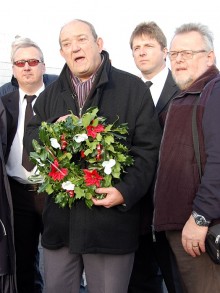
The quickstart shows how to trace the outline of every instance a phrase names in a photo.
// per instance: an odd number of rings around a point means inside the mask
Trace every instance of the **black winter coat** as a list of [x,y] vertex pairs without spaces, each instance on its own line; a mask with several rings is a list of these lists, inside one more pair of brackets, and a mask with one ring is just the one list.
[[7,144],[7,131],[6,114],[1,99],[0,102],[0,293],[16,293],[17,291],[16,287],[15,252],[14,242],[13,221],[13,211],[12,202],[9,184],[5,166],[5,156]]
[[[96,106],[100,109],[98,115],[106,117],[108,123],[113,123],[119,116],[119,123],[128,123],[129,133],[126,142],[135,160],[134,166],[128,168],[121,181],[115,185],[124,198],[127,207],[117,206],[110,209],[94,206],[90,210],[83,201],[76,202],[71,209],[67,208],[62,209],[55,203],[52,196],[48,196],[45,209],[43,214],[44,230],[42,237],[42,245],[49,249],[57,249],[63,246],[68,246],[71,253],[98,253],[121,254],[133,252],[137,247],[138,242],[140,210],[139,201],[147,192],[152,182],[156,169],[161,133],[158,117],[149,91],[141,80],[136,76],[112,67],[107,52],[103,51],[104,61],[98,72],[92,89],[83,108],[82,113],[91,106]],[[75,115],[79,115],[79,109],[76,95],[72,86],[69,69],[66,64],[57,81],[45,89],[38,98],[34,106],[35,116],[28,126],[24,142],[27,149],[32,151],[32,140],[38,138],[38,128],[42,121],[54,122],[59,117],[68,114],[70,109]]]

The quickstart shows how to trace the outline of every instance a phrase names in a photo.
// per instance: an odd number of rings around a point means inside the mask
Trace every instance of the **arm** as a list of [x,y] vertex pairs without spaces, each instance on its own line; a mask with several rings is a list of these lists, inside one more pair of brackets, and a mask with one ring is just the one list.
[[[207,158],[204,171],[199,188],[193,203],[193,210],[197,212],[200,215],[204,216],[207,221],[209,221],[220,218],[220,192],[219,194],[220,186],[220,133],[219,129],[220,121],[219,108],[220,110],[220,82],[217,82],[214,87],[206,105],[203,118],[203,129],[205,150]],[[208,229],[208,227],[200,226],[196,224],[194,219],[191,215],[183,228],[182,237],[182,243],[187,253],[194,257],[201,254],[199,252],[205,252],[205,240]]]
[[193,208],[197,213],[202,215],[208,220],[220,219],[220,152],[220,130],[219,132],[220,118],[219,112],[220,106],[220,81],[215,84],[205,108],[203,119],[203,130],[204,138],[205,150],[207,157],[203,175],[201,181],[198,191],[194,200]]
[[107,195],[105,199],[101,200],[94,199],[93,201],[95,205],[102,205],[108,208],[117,205],[121,205],[118,207],[124,211],[129,209],[139,201],[147,192],[151,184],[155,174],[158,157],[158,153],[161,136],[161,130],[158,119],[152,99],[148,96],[149,92],[144,98],[136,117],[136,123],[134,126],[134,132],[132,136],[131,147],[131,154],[134,158],[135,164],[127,169],[126,173],[121,181],[113,187],[108,189],[100,188],[95,192],[100,193],[106,193]]

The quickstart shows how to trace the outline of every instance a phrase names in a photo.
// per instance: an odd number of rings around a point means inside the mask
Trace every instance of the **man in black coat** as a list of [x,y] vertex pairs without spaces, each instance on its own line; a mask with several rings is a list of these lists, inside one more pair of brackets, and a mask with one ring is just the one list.
[[[151,196],[148,194],[142,199],[142,210],[141,231],[139,247],[135,255],[135,259],[128,292],[131,293],[139,293],[152,292],[159,293],[164,292],[163,282],[163,278],[169,293],[180,293],[180,284],[174,259],[164,232],[158,233],[152,231],[153,203],[153,187],[152,185]],[[166,115],[170,101],[176,96],[179,91],[178,87],[174,81],[170,69],[166,66],[167,50],[167,40],[161,28],[154,22],[143,22],[136,26],[131,35],[130,41],[130,45],[136,66],[141,71],[141,79],[145,82],[147,87],[149,87],[160,122],[162,130],[164,127]]]
[[106,117],[108,123],[113,123],[117,118],[119,123],[127,123],[129,130],[127,136],[126,143],[135,162],[114,186],[107,188],[97,188],[95,192],[99,194],[107,194],[104,199],[93,198],[93,205],[91,209],[86,206],[83,200],[78,200],[71,208],[67,207],[61,209],[54,201],[53,195],[48,196],[43,216],[44,230],[42,237],[42,244],[44,251],[46,289],[47,293],[61,293],[64,287],[67,293],[73,288],[78,292],[83,267],[85,271],[88,289],[90,293],[109,292],[125,293],[127,289],[133,264],[134,252],[137,248],[138,242],[140,211],[140,200],[151,186],[156,169],[161,133],[159,122],[149,91],[138,77],[123,71],[119,70],[112,66],[107,52],[103,50],[103,40],[97,36],[94,28],[90,23],[80,20],[72,20],[61,29],[60,36],[61,55],[65,58],[66,63],[58,79],[41,94],[34,107],[35,115],[28,126],[24,141],[26,148],[32,150],[32,139],[38,139],[39,127],[42,121],[53,122],[65,120],[71,110],[73,114],[80,116],[90,107],[95,106],[99,108],[98,115]]
[[11,195],[10,188],[7,176],[5,165],[5,158],[7,143],[7,128],[6,115],[4,107],[0,99],[0,289],[1,293],[17,293],[16,284],[16,277],[15,258],[14,235],[14,230],[13,221],[14,223],[13,215],[13,211]]

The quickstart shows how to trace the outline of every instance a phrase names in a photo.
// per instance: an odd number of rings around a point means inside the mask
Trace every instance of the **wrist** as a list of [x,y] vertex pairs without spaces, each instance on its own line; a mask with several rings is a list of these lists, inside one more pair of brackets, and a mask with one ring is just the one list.
[[205,220],[207,219],[203,216],[198,214],[197,212],[193,211],[192,214],[191,214],[194,219],[196,224],[199,226],[203,226],[208,227],[211,222],[212,221]]

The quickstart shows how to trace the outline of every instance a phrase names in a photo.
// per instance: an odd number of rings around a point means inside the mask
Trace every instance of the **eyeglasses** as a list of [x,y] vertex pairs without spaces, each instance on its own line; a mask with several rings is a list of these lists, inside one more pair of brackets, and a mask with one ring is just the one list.
[[24,67],[26,63],[27,62],[29,66],[34,67],[32,66],[36,66],[40,63],[44,63],[42,61],[35,59],[30,59],[26,60],[21,60],[15,61],[12,63],[18,67]]
[[180,53],[181,58],[184,60],[188,60],[193,58],[194,54],[200,53],[207,52],[206,50],[199,50],[195,51],[191,50],[184,50],[180,51],[172,51],[168,52],[169,57],[171,61],[175,60]]

